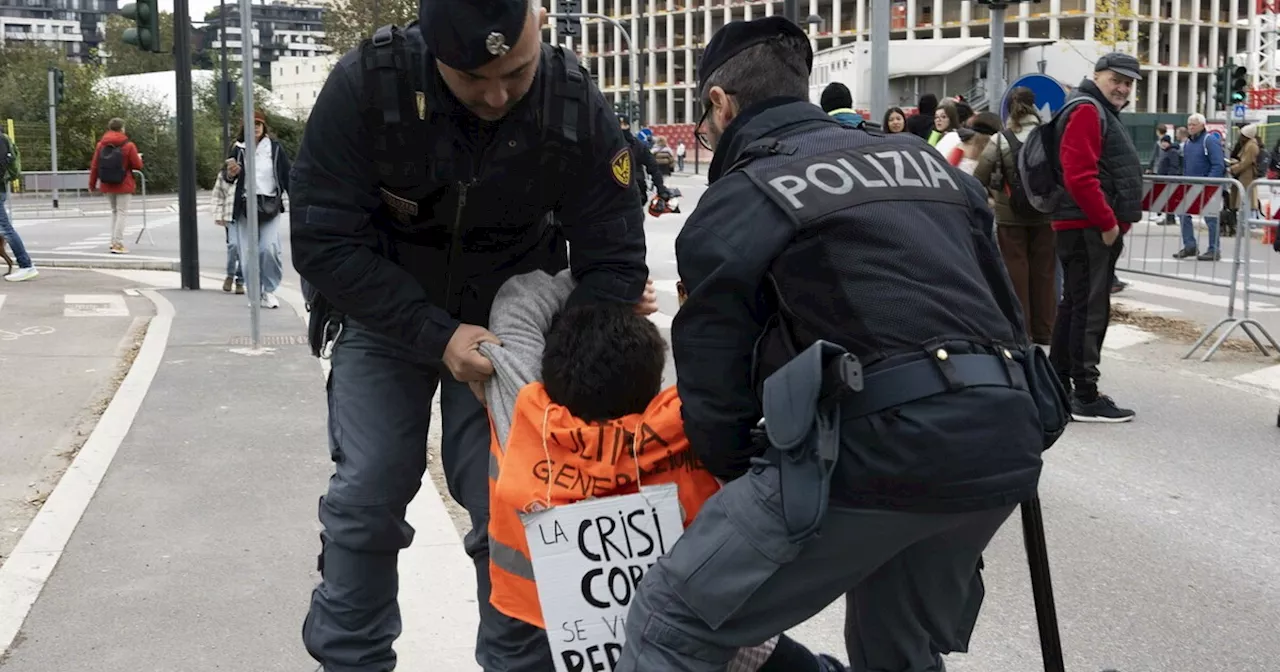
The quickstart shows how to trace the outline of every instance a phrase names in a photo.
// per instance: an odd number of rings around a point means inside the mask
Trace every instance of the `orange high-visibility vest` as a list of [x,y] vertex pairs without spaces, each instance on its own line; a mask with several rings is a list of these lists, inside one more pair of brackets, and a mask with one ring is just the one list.
[[637,465],[631,451],[638,455],[641,485],[676,484],[686,526],[692,521],[705,501],[721,487],[693,455],[683,431],[680,401],[674,386],[660,392],[643,413],[601,423],[587,423],[572,416],[564,407],[551,403],[542,383],[531,383],[521,390],[516,402],[506,448],[499,444],[491,426],[490,497],[489,543],[490,547],[491,605],[506,615],[545,629],[521,513],[570,504],[586,499],[637,493]]

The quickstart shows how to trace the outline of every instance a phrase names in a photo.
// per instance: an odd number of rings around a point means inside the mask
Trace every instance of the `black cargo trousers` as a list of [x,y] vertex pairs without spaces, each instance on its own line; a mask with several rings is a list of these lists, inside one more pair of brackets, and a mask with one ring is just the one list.
[[985,595],[980,572],[982,553],[1015,506],[959,513],[919,513],[829,506],[819,535],[799,544],[788,539],[778,467],[757,465],[710,497],[670,552],[646,571],[625,622],[626,642],[616,672],[722,672],[740,647],[751,646],[800,624],[843,596],[846,600],[845,637],[851,672],[945,672],[943,654],[966,651]]
[[475,563],[480,621],[476,651],[477,662],[488,672],[500,672],[495,652],[519,651],[551,661],[544,631],[499,613],[489,604],[488,477],[490,431],[487,413],[466,385],[454,380],[442,363],[346,318],[334,346],[327,389],[330,451],[336,470],[320,503],[322,581],[314,590],[303,628],[304,645],[326,672],[388,672],[397,666],[392,644],[401,633],[397,565],[398,553],[413,541],[414,529],[405,521],[407,507],[420,488],[426,468],[427,442],[433,396],[438,388],[441,394],[442,458],[449,494],[469,512],[472,528],[463,541],[465,550]]
[[1050,359],[1062,383],[1083,402],[1091,402],[1098,397],[1099,366],[1103,344],[1110,320],[1112,278],[1124,247],[1122,234],[1111,247],[1106,245],[1099,230],[1095,228],[1062,230],[1057,232],[1057,252],[1063,268],[1063,294],[1060,301],[1051,344]]

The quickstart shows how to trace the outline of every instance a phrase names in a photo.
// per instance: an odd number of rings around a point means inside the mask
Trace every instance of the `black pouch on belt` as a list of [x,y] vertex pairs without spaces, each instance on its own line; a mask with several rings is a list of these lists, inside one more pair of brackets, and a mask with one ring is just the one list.
[[831,478],[840,450],[840,414],[839,399],[845,391],[860,391],[862,384],[862,370],[858,359],[836,344],[819,340],[769,376],[763,383],[763,423],[770,447],[766,454],[780,469],[782,506],[790,540],[794,543],[803,543],[818,533],[828,505]]

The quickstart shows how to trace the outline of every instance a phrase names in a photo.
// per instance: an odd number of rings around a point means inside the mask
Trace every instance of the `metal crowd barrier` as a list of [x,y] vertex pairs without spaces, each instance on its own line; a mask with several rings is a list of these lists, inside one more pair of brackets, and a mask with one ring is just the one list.
[[[1207,362],[1237,327],[1242,328],[1264,356],[1270,354],[1255,333],[1255,329],[1279,352],[1280,347],[1263,326],[1249,316],[1249,274],[1247,270],[1250,249],[1254,243],[1252,233],[1256,215],[1248,202],[1238,217],[1232,252],[1228,257],[1223,248],[1218,222],[1218,260],[1199,260],[1194,257],[1174,258],[1189,242],[1183,239],[1183,218],[1190,219],[1192,229],[1188,232],[1199,253],[1208,253],[1212,230],[1207,223],[1202,232],[1192,217],[1197,216],[1214,219],[1227,207],[1223,197],[1228,193],[1245,194],[1244,186],[1234,178],[1208,178],[1148,175],[1144,177],[1143,209],[1162,216],[1156,220],[1141,223],[1126,235],[1124,258],[1116,265],[1119,270],[1194,283],[1228,288],[1227,316],[1204,332],[1183,358],[1189,358],[1221,328],[1228,326],[1200,359]],[[1245,268],[1245,290],[1241,294],[1241,316],[1236,316],[1236,298],[1242,268]],[[1175,215],[1172,225],[1165,225],[1169,214]]]
[[[89,170],[76,171],[24,171],[20,178],[20,191],[10,194],[10,204],[16,212],[43,213],[60,216],[98,216],[109,213],[105,198],[99,193],[88,192]],[[139,170],[132,170],[133,175],[138,179],[140,187],[140,205],[130,209],[130,216],[140,211],[142,218],[142,227],[135,240],[136,245],[145,234],[154,246],[154,241],[148,229],[147,212],[148,200],[146,174]],[[55,202],[52,196],[56,187],[58,196]]]

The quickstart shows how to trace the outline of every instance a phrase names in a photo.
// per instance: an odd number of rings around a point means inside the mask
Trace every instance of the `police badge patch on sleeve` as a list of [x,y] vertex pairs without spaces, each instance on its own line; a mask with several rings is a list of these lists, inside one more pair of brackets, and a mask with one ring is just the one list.
[[621,188],[630,188],[632,181],[632,173],[631,156],[629,148],[623,147],[610,162],[610,167],[613,178]]

